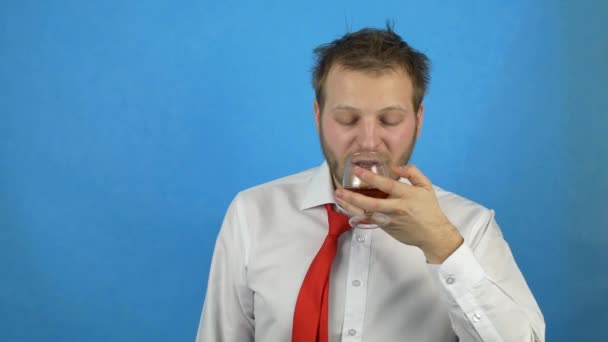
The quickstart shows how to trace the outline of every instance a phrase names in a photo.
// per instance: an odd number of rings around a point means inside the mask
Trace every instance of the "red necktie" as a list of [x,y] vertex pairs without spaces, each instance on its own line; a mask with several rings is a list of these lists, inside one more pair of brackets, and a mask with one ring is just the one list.
[[303,281],[296,303],[293,322],[292,342],[328,342],[328,308],[329,278],[331,266],[337,251],[337,244],[339,235],[349,229],[348,217],[334,210],[333,204],[326,204],[325,207],[327,211],[329,224],[329,231],[320,249],[311,264]]

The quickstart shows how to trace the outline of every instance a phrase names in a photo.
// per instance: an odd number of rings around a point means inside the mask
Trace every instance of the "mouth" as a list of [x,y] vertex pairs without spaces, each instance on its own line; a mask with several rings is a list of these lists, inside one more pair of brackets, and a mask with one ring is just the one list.
[[382,161],[380,160],[359,160],[355,162],[353,162],[353,165],[355,165],[359,167],[369,169],[380,164],[382,164]]
[[389,151],[383,151],[359,150],[347,154],[345,159],[345,163],[350,159],[353,163],[365,165],[372,165],[382,163],[388,163],[391,159]]

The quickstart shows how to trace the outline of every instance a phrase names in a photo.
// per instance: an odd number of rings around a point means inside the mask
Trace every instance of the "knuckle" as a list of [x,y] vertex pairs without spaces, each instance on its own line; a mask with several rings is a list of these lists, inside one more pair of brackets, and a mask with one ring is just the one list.
[[371,205],[373,211],[378,211],[376,210],[380,209],[380,206],[378,202],[373,202]]
[[407,216],[407,212],[403,207],[402,209],[401,207],[396,210],[396,214],[399,216]]

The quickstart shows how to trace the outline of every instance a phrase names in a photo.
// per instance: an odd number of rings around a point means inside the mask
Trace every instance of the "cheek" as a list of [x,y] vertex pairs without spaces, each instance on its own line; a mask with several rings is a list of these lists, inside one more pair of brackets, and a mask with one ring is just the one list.
[[386,137],[386,141],[392,151],[400,154],[402,150],[409,148],[415,135],[415,123],[413,122],[410,124],[405,125],[391,132],[387,132]]
[[353,140],[350,133],[334,122],[324,122],[323,131],[324,139],[329,148],[338,156],[340,156],[347,150],[350,143]]

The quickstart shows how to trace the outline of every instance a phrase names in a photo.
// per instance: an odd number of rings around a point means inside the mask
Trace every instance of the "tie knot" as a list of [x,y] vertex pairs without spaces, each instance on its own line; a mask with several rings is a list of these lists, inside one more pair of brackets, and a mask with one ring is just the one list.
[[350,229],[349,221],[349,217],[335,210],[334,204],[329,203],[324,205],[328,215],[329,231],[328,235],[338,236],[349,229]]

